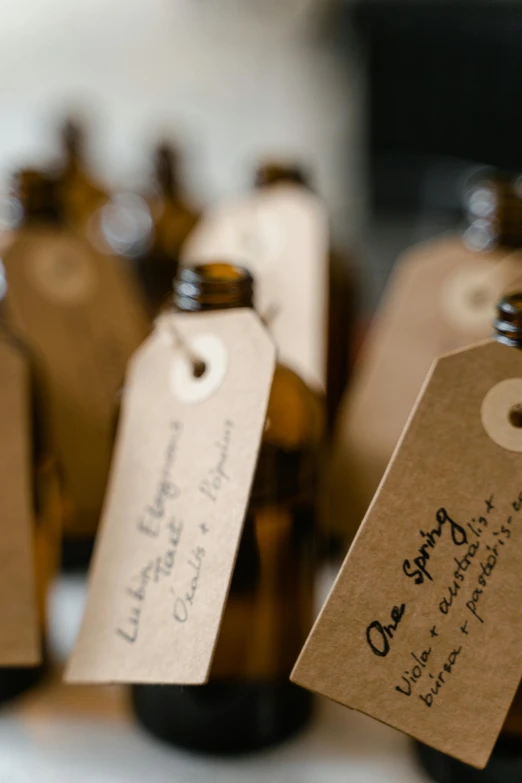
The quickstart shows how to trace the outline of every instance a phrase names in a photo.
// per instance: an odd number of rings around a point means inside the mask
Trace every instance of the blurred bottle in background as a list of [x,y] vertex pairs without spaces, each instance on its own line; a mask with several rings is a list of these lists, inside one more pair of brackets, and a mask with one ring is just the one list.
[[178,154],[173,145],[162,143],[156,147],[153,157],[153,191],[148,200],[153,222],[151,242],[147,252],[138,258],[136,264],[137,272],[146,298],[152,312],[155,314],[171,293],[173,281],[176,276],[180,255],[181,246],[198,220],[198,213],[185,198],[179,181],[178,166]]
[[463,232],[446,234],[413,247],[399,258],[355,370],[353,384],[344,401],[336,433],[332,471],[332,527],[349,542],[355,534],[370,504],[433,361],[443,353],[465,347],[478,340],[489,338],[497,298],[522,274],[522,256],[516,252],[522,249],[522,193],[516,177],[494,173],[469,188],[466,194],[467,226]]
[[[357,301],[355,273],[352,260],[332,248],[329,253],[327,269],[328,282],[326,374],[327,425],[331,434],[336,419],[338,407],[348,381],[353,354],[354,331],[357,315]],[[311,184],[309,176],[305,169],[295,164],[281,161],[267,161],[259,166],[255,175],[255,187],[271,187],[283,183],[291,183],[311,189]]]
[[[27,397],[24,401],[26,418],[20,423],[23,435],[27,435],[29,442],[28,486],[31,492],[30,504],[32,511],[32,538],[34,554],[34,567],[38,617],[44,662],[34,667],[16,666],[0,667],[0,702],[13,698],[38,682],[46,669],[45,641],[47,620],[47,600],[50,584],[58,569],[60,556],[61,520],[60,491],[56,459],[53,453],[45,409],[46,403],[40,369],[33,353],[11,330],[5,317],[5,301],[7,289],[3,266],[0,266],[0,341],[3,359],[14,353],[19,361],[25,366],[28,380]],[[0,444],[7,460],[13,460],[13,445],[4,432]],[[3,411],[2,415],[13,416],[13,411]]]
[[40,359],[49,407],[50,426],[61,476],[63,533],[62,564],[67,567],[85,567],[89,561],[104,495],[112,448],[112,416],[114,396],[122,384],[127,360],[147,333],[148,323],[129,272],[114,258],[96,253],[81,234],[68,226],[64,216],[62,181],[47,172],[25,169],[14,180],[19,217],[15,239],[4,254],[4,262],[10,293],[6,315],[10,323]]
[[161,143],[154,150],[151,182],[148,191],[143,194],[128,192],[117,192],[108,204],[101,209],[91,232],[94,244],[127,258],[134,269],[151,315],[155,315],[172,293],[172,284],[177,272],[181,247],[198,220],[198,212],[183,195],[178,173],[178,153],[174,146],[167,143]]
[[[321,401],[293,371],[278,363],[275,370],[263,437],[233,576],[216,647],[208,684],[197,686],[135,685],[132,689],[133,706],[139,721],[152,733],[169,742],[204,752],[241,753],[279,742],[302,727],[311,715],[312,695],[289,682],[289,674],[313,621],[318,462],[323,428],[323,415]],[[253,278],[247,270],[221,262],[181,268],[175,286],[175,308],[183,313],[253,306]]]

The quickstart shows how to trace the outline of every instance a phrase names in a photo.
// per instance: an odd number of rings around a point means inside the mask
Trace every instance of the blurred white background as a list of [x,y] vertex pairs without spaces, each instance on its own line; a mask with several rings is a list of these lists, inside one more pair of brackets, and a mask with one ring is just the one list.
[[339,30],[337,19],[342,4],[321,0],[82,0],[0,0],[0,103],[3,109],[0,130],[0,177],[14,166],[41,162],[59,151],[55,128],[63,114],[72,109],[84,113],[91,127],[92,159],[96,170],[110,184],[139,182],[146,175],[149,151],[159,135],[173,135],[187,151],[186,179],[190,194],[203,203],[248,188],[254,163],[264,155],[292,155],[311,165],[319,191],[327,200],[340,242],[351,239],[364,211],[360,68],[349,28]]

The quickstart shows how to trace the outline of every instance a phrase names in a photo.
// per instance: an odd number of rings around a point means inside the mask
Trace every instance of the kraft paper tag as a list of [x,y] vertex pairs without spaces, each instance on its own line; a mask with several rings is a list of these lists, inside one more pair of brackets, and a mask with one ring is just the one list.
[[335,439],[331,479],[332,501],[332,529],[342,534],[355,534],[376,490],[432,363],[441,354],[467,346],[491,335],[496,304],[502,293],[522,278],[522,256],[500,250],[485,254],[469,250],[458,237],[449,236],[417,246],[398,261],[354,372],[352,384],[343,403]]
[[[77,645],[66,677],[71,681],[200,684],[207,680],[239,543],[263,429],[275,362],[275,347],[255,313],[249,309],[223,313],[163,315],[155,331],[134,356],[130,364],[114,462],[91,576],[87,608]],[[180,334],[193,355],[204,362],[207,369],[199,379],[193,376],[193,365],[176,342]]]
[[182,263],[195,263],[207,260],[224,259],[247,267],[256,279],[256,309],[260,314],[275,313],[270,328],[280,352],[281,361],[294,369],[313,387],[325,387],[327,316],[328,256],[329,248],[328,221],[323,203],[305,188],[285,183],[256,191],[246,197],[227,203],[207,212],[200,221],[185,244],[182,253]]
[[31,410],[29,369],[26,360],[18,350],[4,339],[0,339],[0,518],[2,529],[0,540],[0,666],[37,665],[41,660],[40,637],[38,618],[33,543],[32,474],[31,463],[32,457],[30,423]]
[[96,526],[103,499],[111,455],[117,391],[122,387],[127,360],[147,334],[149,327],[143,308],[127,271],[120,264],[120,260],[96,253],[80,238],[61,231],[28,229],[23,231],[3,258],[9,287],[8,315],[17,333],[21,334],[43,364],[51,417],[53,437],[68,493],[76,510],[71,520],[65,519],[65,533],[68,521],[78,532],[90,533]]
[[442,357],[435,365],[367,515],[291,676],[295,682],[383,721],[448,754],[481,769],[486,764],[522,674],[519,646],[522,629],[522,603],[520,599],[520,557],[522,550],[522,428],[516,415],[522,395],[522,352],[491,341]]

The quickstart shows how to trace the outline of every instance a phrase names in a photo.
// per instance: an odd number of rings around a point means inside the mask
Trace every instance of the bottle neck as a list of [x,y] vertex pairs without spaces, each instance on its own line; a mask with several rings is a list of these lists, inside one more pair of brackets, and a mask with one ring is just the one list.
[[73,120],[68,120],[64,125],[62,129],[62,142],[64,154],[66,171],[75,170],[81,168],[84,155],[84,133],[81,125]]
[[196,312],[249,307],[253,307],[253,290],[254,282],[251,274],[244,268],[231,264],[219,262],[215,262],[181,268],[174,283],[174,305],[177,310],[183,312]]
[[501,246],[510,249],[517,249],[522,248],[522,184],[517,179],[508,177],[501,177],[483,181],[472,189],[468,195],[466,203],[467,220],[468,226],[464,235],[465,242],[472,250],[491,250]]
[[167,144],[162,144],[156,149],[154,161],[154,174],[157,185],[162,195],[168,198],[176,198],[179,194],[179,190],[177,172],[177,156],[173,148]]
[[497,309],[497,316],[494,323],[494,336],[497,341],[515,348],[522,349],[522,293],[514,293],[504,297],[500,302]]

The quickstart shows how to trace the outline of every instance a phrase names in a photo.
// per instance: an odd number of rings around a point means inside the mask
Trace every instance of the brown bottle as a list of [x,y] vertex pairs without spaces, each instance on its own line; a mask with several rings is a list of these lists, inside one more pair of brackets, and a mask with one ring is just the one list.
[[177,154],[174,148],[165,143],[158,145],[154,153],[154,193],[149,199],[149,206],[152,219],[151,242],[146,252],[137,258],[136,265],[138,276],[151,311],[154,315],[172,293],[172,280],[176,276],[182,244],[197,222],[198,214],[184,198],[179,183]]
[[[348,381],[352,359],[354,332],[356,317],[356,296],[355,283],[347,260],[332,249],[329,254],[328,265],[328,315],[327,338],[326,381],[327,422],[329,432],[332,432],[340,402]],[[298,165],[273,162],[267,162],[258,168],[255,175],[255,186],[260,187],[269,187],[284,183],[290,183],[310,189],[308,173]]]
[[84,233],[88,230],[89,221],[101,206],[109,200],[109,194],[89,173],[85,150],[85,133],[82,125],[73,119],[69,119],[63,125],[61,130],[62,152],[64,160],[63,165],[57,177],[57,182],[62,208],[63,218],[67,225]]
[[[418,757],[422,766],[436,783],[518,783],[522,778],[522,688],[519,688],[487,766],[484,770],[478,770],[424,745],[416,744]],[[513,293],[504,297],[498,304],[497,317],[494,324],[494,336],[497,341],[517,349],[522,349],[522,293]],[[513,240],[519,247],[522,231],[522,226],[517,227],[513,226]]]
[[[2,268],[0,268],[0,342],[6,344],[10,351],[18,353],[29,368],[29,385],[27,399],[27,422],[31,441],[30,462],[30,485],[32,493],[34,565],[37,594],[37,604],[43,651],[45,647],[46,602],[49,586],[58,568],[60,548],[60,499],[57,469],[46,427],[46,421],[43,411],[44,405],[37,363],[28,348],[12,333],[3,316],[3,304],[7,288]],[[11,699],[37,682],[45,671],[45,663],[35,667],[0,667],[0,702]],[[2,440],[1,448],[10,450],[9,443]]]
[[[75,389],[73,402],[70,388],[75,370],[70,366],[70,343],[76,339],[83,345],[89,340],[90,326],[83,317],[83,300],[77,303],[78,285],[95,286],[90,245],[64,224],[60,183],[54,176],[41,171],[26,169],[17,174],[14,188],[21,218],[15,240],[3,256],[8,282],[16,277],[24,295],[20,300],[18,286],[13,283],[7,311],[11,322],[32,350],[38,353],[45,369],[43,377],[49,400],[50,425],[56,447],[61,488],[62,566],[67,569],[83,569],[88,565],[94,542],[110,460],[110,432],[105,438],[104,423],[98,416],[99,402],[104,392],[96,377],[96,371],[115,378],[114,389],[120,385],[125,365],[114,341],[105,340],[103,357],[99,348],[89,356],[92,372],[84,371],[85,383],[91,383],[97,402],[96,417],[89,414],[90,427],[88,437],[84,438],[86,428],[82,406]],[[30,306],[33,316],[41,306],[46,314],[52,311],[52,318],[42,316],[41,321],[47,332],[44,339],[36,332],[26,311]],[[64,302],[72,316],[67,322],[72,325],[64,336],[59,314]],[[21,279],[19,268],[26,270],[27,281]],[[78,500],[78,484],[82,485],[82,501]],[[66,343],[69,348],[64,358],[60,352]],[[107,366],[97,367],[102,358]],[[108,409],[113,398],[107,395]],[[75,379],[74,389],[80,384]]]
[[[238,753],[277,743],[297,730],[307,721],[311,711],[311,695],[289,682],[289,674],[312,623],[315,556],[316,496],[319,450],[322,433],[322,408],[320,400],[296,374],[278,363],[275,370],[262,443],[238,554],[208,684],[200,686],[133,686],[133,706],[139,721],[152,733],[169,742],[205,752]],[[178,310],[189,312],[252,306],[253,279],[247,270],[223,263],[182,268],[175,283],[175,305]]]

